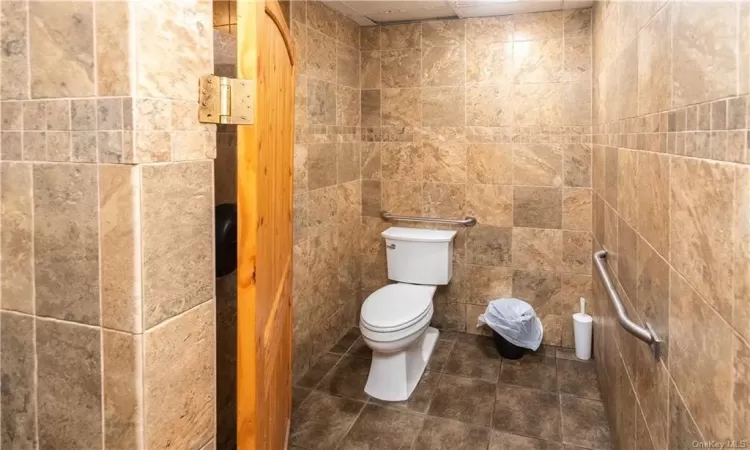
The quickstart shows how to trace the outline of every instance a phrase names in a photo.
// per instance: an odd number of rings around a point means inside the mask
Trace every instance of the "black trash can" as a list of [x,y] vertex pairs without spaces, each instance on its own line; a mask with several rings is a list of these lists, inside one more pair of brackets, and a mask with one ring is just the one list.
[[517,346],[508,341],[495,331],[493,329],[493,336],[495,345],[497,350],[502,357],[507,359],[514,360],[520,359],[524,356],[526,348],[521,347]]

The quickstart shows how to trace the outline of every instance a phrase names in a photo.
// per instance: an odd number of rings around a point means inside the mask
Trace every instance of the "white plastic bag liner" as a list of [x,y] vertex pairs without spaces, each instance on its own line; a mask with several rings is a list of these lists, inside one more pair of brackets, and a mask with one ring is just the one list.
[[478,316],[478,325],[486,324],[508,341],[517,346],[533,350],[539,348],[543,335],[543,327],[533,308],[526,302],[516,298],[502,298],[490,302],[484,314]]

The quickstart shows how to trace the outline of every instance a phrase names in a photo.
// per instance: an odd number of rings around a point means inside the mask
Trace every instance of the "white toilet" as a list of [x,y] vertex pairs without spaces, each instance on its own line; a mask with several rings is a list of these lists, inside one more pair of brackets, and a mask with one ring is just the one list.
[[382,233],[386,243],[388,278],[398,282],[382,287],[367,297],[363,304],[360,317],[360,328],[364,341],[373,351],[372,362],[365,390],[368,395],[384,401],[402,401],[408,399],[418,383],[438,339],[438,330],[429,326],[433,313],[433,297],[437,285],[447,285],[452,276],[452,254],[455,231],[392,227]]

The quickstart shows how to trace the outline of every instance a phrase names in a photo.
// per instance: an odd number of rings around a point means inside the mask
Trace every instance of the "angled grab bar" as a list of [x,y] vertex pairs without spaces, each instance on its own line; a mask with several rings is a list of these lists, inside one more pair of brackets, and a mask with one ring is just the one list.
[[594,262],[598,272],[604,284],[616,314],[618,322],[625,330],[639,339],[649,344],[654,355],[657,360],[660,358],[660,348],[661,340],[654,330],[651,325],[647,322],[645,327],[639,325],[631,320],[628,316],[622,301],[613,284],[607,272],[604,261],[607,255],[607,250],[602,250],[594,253]]
[[406,216],[394,215],[386,211],[381,211],[380,215],[383,220],[390,221],[420,222],[427,223],[435,223],[459,225],[469,227],[476,225],[478,221],[473,217],[467,217],[463,219],[448,219],[413,216]]

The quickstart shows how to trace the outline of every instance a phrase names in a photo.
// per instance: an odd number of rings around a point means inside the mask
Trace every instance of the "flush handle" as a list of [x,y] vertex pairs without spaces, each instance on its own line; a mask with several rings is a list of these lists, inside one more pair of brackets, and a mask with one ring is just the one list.
[[387,245],[387,248],[390,249],[395,249],[396,247],[396,245],[394,244],[391,244]]

